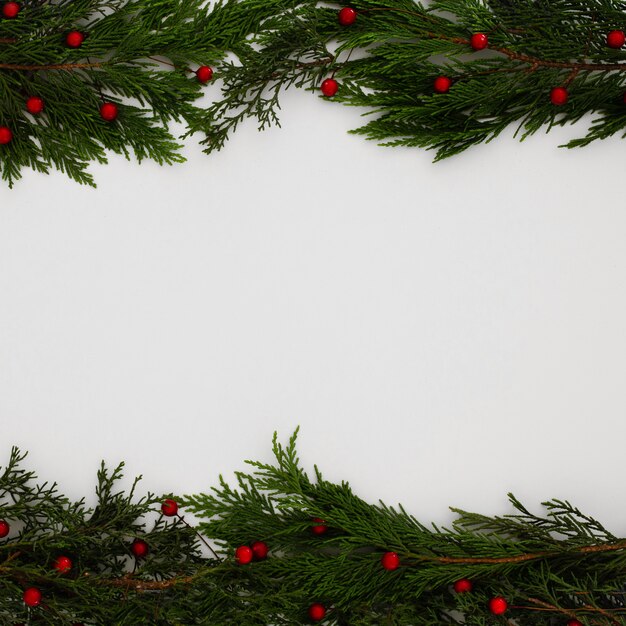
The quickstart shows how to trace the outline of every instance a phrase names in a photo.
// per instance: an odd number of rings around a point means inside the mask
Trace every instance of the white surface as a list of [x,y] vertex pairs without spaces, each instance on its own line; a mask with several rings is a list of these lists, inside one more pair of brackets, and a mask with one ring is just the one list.
[[240,131],[222,153],[208,157],[189,144],[187,165],[163,169],[113,158],[110,166],[95,169],[99,190],[81,188],[58,173],[49,177],[29,173],[13,192],[0,188],[0,455],[4,463],[12,443],[31,451],[30,465],[74,495],[91,493],[98,461],[127,459],[130,474],[144,473],[146,489],[188,492],[213,486],[219,473],[241,468],[243,458],[269,458],[272,431],[277,428],[285,439],[301,424],[300,453],[306,465],[317,462],[331,479],[348,479],[364,497],[402,503],[423,519],[446,520],[448,504],[492,513],[508,511],[504,496],[510,489],[533,505],[552,496],[569,498],[622,533],[626,533],[622,493],[626,396],[626,211],[623,188],[626,143],[615,140],[570,153],[555,147],[573,131],[559,131],[518,144],[507,137],[434,166],[428,153],[380,148],[344,132],[360,123],[356,112],[295,92],[284,100],[283,127],[260,135],[251,123]]

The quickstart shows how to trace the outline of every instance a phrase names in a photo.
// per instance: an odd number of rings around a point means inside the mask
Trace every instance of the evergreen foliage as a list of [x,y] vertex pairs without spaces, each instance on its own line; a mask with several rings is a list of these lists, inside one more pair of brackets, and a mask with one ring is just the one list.
[[[490,141],[513,123],[522,139],[542,129],[574,123],[593,111],[596,116],[586,137],[569,142],[568,147],[583,146],[594,140],[626,133],[626,52],[607,46],[607,34],[616,29],[626,29],[626,2],[614,0],[438,0],[423,3],[412,0],[358,0],[348,3],[359,11],[357,21],[349,26],[339,25],[336,6],[305,0],[268,18],[253,38],[256,44],[236,61],[226,62],[220,69],[225,84],[224,97],[209,109],[212,122],[206,144],[218,149],[243,116],[256,116],[262,128],[276,119],[279,92],[293,85],[317,90],[323,78],[331,74],[341,83],[336,101],[365,108],[371,119],[355,132],[389,146],[410,146],[436,150],[436,160],[448,157],[480,143]],[[551,90],[557,87],[567,88],[570,98],[565,106],[552,105]],[[454,81],[449,93],[437,94],[432,87],[436,78],[443,75]],[[489,47],[477,53],[470,45],[473,33],[487,34]]]
[[[585,625],[626,625],[625,586],[626,543],[566,501],[545,502],[546,515],[536,515],[511,496],[513,515],[492,517],[456,510],[456,522],[449,528],[423,524],[400,507],[368,504],[353,493],[348,484],[327,482],[317,468],[310,478],[298,462],[295,433],[285,447],[274,438],[274,464],[250,462],[251,472],[238,474],[235,488],[222,480],[211,492],[177,499],[183,514],[194,514],[198,522],[194,529],[181,515],[166,518],[158,513],[162,498],[135,496],[136,480],[128,494],[117,489],[123,465],[110,472],[103,466],[98,473],[97,504],[92,508],[59,495],[55,484],[38,484],[34,475],[22,468],[24,455],[15,450],[0,477],[0,518],[10,523],[11,531],[0,543],[0,619],[2,624],[169,625],[293,625],[310,623],[308,608],[316,602],[327,608],[324,625],[397,625],[432,626],[445,624],[543,626],[565,624],[574,619]],[[270,548],[268,557],[245,565],[236,561],[236,548],[261,540]],[[40,607],[28,608],[22,602],[23,589],[35,586],[44,594]],[[493,597],[506,597],[509,607],[504,616],[493,615],[487,606]],[[401,566],[392,572],[381,567],[381,556],[390,550],[398,554]],[[130,546],[135,537],[145,540],[150,548],[146,558],[134,559]],[[60,554],[72,558],[71,571],[61,574],[51,565]],[[474,584],[471,593],[455,593],[453,583],[466,578]],[[327,531],[320,535],[311,531],[322,519]]]
[[[521,139],[539,130],[576,122],[589,113],[595,114],[587,135],[566,145],[574,147],[626,131],[626,51],[607,46],[608,32],[626,29],[626,3],[620,0],[438,0],[423,3],[415,0],[355,0],[356,22],[342,27],[336,16],[342,5],[308,0],[223,0],[209,4],[201,0],[24,0],[16,19],[0,19],[0,125],[11,129],[14,140],[0,147],[0,171],[11,185],[25,166],[44,172],[56,167],[81,183],[94,184],[86,166],[92,161],[105,162],[107,151],[168,163],[181,162],[180,141],[169,128],[173,121],[187,126],[183,138],[198,132],[207,151],[220,149],[242,120],[255,117],[261,129],[278,122],[281,92],[293,86],[317,91],[324,78],[334,76],[341,85],[335,101],[363,108],[371,118],[356,132],[386,145],[432,148],[440,160],[498,136],[510,124],[516,125]],[[204,92],[192,71],[201,64],[213,64],[223,89],[212,89],[213,103],[202,107],[197,101]],[[98,108],[104,100],[118,104],[120,114],[113,124],[100,118]],[[34,94],[46,102],[45,112],[35,116],[25,113],[25,99]],[[87,34],[84,44],[76,50],[65,45],[64,36],[73,29]],[[570,100],[562,107],[551,104],[551,89],[566,87]],[[448,93],[434,94],[433,81],[442,74],[454,81]],[[487,34],[489,47],[476,53],[469,44],[473,34]]]
[[[24,0],[16,19],[0,19],[0,124],[12,130],[13,138],[9,144],[0,146],[0,172],[11,186],[25,166],[47,173],[53,166],[81,183],[93,184],[93,178],[86,168],[91,161],[106,162],[107,151],[168,164],[182,161],[179,142],[168,129],[170,122],[181,122],[200,131],[205,129],[205,113],[195,102],[204,93],[191,68],[214,63],[229,50],[238,50],[249,31],[256,31],[265,17],[272,15],[280,3],[274,0],[219,1],[209,8],[203,0]],[[104,101],[116,104],[120,114],[113,124],[100,118],[99,107]],[[41,115],[29,115],[25,108],[25,100],[35,94],[47,104]],[[79,48],[67,47],[65,39],[67,34],[74,31],[84,33],[85,41]]]

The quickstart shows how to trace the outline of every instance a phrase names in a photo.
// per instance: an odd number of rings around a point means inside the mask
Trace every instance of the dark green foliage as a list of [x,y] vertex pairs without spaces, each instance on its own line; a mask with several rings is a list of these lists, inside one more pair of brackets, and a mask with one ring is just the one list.
[[[0,124],[10,128],[14,138],[9,145],[0,146],[0,171],[11,186],[26,166],[46,173],[52,167],[60,169],[79,182],[93,184],[92,176],[85,170],[90,161],[105,162],[108,150],[141,160],[149,157],[162,164],[182,161],[179,142],[168,130],[169,122],[180,121],[201,131],[205,129],[204,114],[194,103],[204,92],[191,70],[202,64],[213,64],[229,50],[237,50],[250,30],[257,31],[260,21],[276,9],[275,1],[250,0],[242,3],[231,0],[216,3],[209,9],[202,0],[25,0],[16,20],[0,20]],[[33,94],[43,98],[46,104],[45,114],[32,117],[25,112],[25,100]],[[106,122],[99,117],[99,106],[105,100],[116,103],[121,111],[115,123]],[[87,38],[79,50],[65,46],[65,35],[72,30],[84,32]]]
[[[86,168],[91,161],[105,162],[108,149],[141,160],[148,157],[162,164],[182,161],[180,141],[168,129],[172,121],[182,122],[187,129],[182,138],[201,132],[207,152],[221,148],[243,119],[255,117],[261,129],[278,122],[279,95],[290,86],[317,90],[325,77],[336,76],[342,86],[334,100],[363,108],[371,119],[355,132],[382,143],[435,149],[438,160],[492,139],[513,123],[522,139],[540,129],[577,122],[590,112],[595,114],[587,135],[568,144],[571,148],[626,131],[626,52],[607,48],[606,34],[613,29],[626,29],[625,2],[614,0],[436,0],[424,4],[411,0],[355,0],[358,17],[354,24],[343,28],[336,19],[339,6],[307,0],[225,0],[208,5],[202,0],[24,0],[17,20],[0,20],[0,125],[7,125],[15,135],[10,145],[0,146],[0,172],[11,185],[25,166],[45,172],[54,166],[81,183],[94,184]],[[222,91],[206,109],[196,103],[204,91],[191,71],[201,64],[216,65],[216,77],[221,80]],[[104,122],[97,113],[103,99],[118,103],[121,113],[115,123]],[[24,101],[31,94],[45,99],[45,114],[35,117],[25,114]],[[83,47],[74,50],[64,46],[64,35],[74,29],[88,34]],[[556,107],[549,102],[552,87],[565,86],[571,94],[567,106]],[[449,94],[433,94],[433,80],[443,73],[455,81]],[[490,49],[473,53],[468,40],[478,31],[489,35]]]
[[[97,505],[91,509],[82,501],[74,503],[59,494],[55,485],[37,485],[33,474],[20,468],[24,457],[16,449],[0,478],[0,518],[11,523],[11,534],[0,542],[0,623],[132,625],[237,624],[255,626],[308,624],[307,611],[312,602],[321,602],[330,610],[323,624],[430,626],[445,624],[543,626],[564,624],[575,618],[587,625],[625,625],[626,540],[619,539],[569,503],[556,500],[546,503],[547,515],[538,517],[511,496],[514,515],[491,517],[459,511],[451,529],[423,524],[401,508],[367,504],[352,492],[347,483],[335,484],[326,481],[316,468],[313,480],[302,470],[296,455],[295,434],[285,448],[274,438],[275,464],[251,463],[252,473],[238,473],[236,489],[223,482],[211,493],[179,498],[183,513],[196,515],[197,527],[191,528],[183,517],[164,518],[159,512],[160,498],[134,496],[136,481],[128,494],[116,489],[122,466],[110,473],[103,467],[98,474]],[[269,558],[244,565],[235,563],[235,548],[261,540],[270,547]],[[27,610],[20,599],[24,589],[35,585],[44,593],[41,607]],[[490,598],[504,596],[511,607],[503,617],[492,616],[487,607]],[[135,561],[130,552],[131,541],[138,536],[151,546],[147,558]],[[380,556],[394,550],[402,561],[397,571],[383,570]],[[61,576],[51,565],[60,554],[73,559],[73,570]],[[455,594],[451,585],[462,577],[474,581],[473,593]],[[316,518],[323,519],[329,530],[321,536],[310,532]],[[205,538],[209,538],[221,556],[211,553]]]
[[[342,84],[335,101],[366,108],[371,120],[355,132],[387,145],[401,145],[435,149],[437,159],[451,156],[477,144],[492,140],[513,123],[522,139],[542,128],[575,123],[590,112],[597,113],[587,136],[567,144],[570,148],[626,131],[626,106],[623,99],[626,86],[626,53],[606,47],[607,32],[626,27],[626,3],[613,0],[434,0],[424,3],[407,0],[356,0],[349,4],[358,10],[357,22],[345,28],[337,23],[337,6],[305,0],[267,19],[252,38],[256,45],[220,69],[226,85],[222,99],[209,110],[212,122],[206,142],[210,149],[221,147],[230,132],[244,116],[256,116],[262,127],[276,120],[279,91],[293,85],[317,90],[324,77],[334,75]],[[562,85],[568,88],[571,97],[567,106],[555,107],[550,100],[551,89]],[[490,49],[477,53],[470,48],[470,37],[478,31],[489,35]],[[450,93],[438,95],[433,92],[434,78],[444,74],[455,81]]]

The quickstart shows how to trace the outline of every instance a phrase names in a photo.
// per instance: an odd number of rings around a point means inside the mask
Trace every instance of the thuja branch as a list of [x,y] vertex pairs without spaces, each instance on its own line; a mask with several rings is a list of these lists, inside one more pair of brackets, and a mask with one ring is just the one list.
[[[280,99],[286,88],[304,88],[369,113],[369,122],[354,132],[390,146],[404,145],[434,149],[439,160],[496,137],[510,125],[515,125],[522,139],[542,128],[578,122],[589,112],[595,116],[585,137],[567,143],[570,148],[626,131],[626,20],[621,0],[591,3],[566,0],[434,0],[424,3],[413,0],[357,0],[348,7],[309,0],[228,0],[208,4],[201,0],[86,0],[56,3],[27,0],[2,4],[0,30],[0,172],[11,186],[26,166],[44,172],[56,167],[82,183],[94,184],[87,168],[91,161],[105,162],[108,150],[168,164],[182,161],[179,139],[169,131],[171,121],[182,121],[188,128],[182,138],[198,133],[207,152],[221,148],[245,118],[257,119],[260,130],[279,122]],[[211,88],[214,103],[205,108],[196,103],[214,77],[221,80]]]
[[[588,624],[610,624],[626,620],[626,609],[623,604],[624,560],[625,541],[612,536],[601,524],[562,500],[546,503],[548,517],[535,516],[511,496],[516,514],[499,519],[461,512],[451,531],[424,525],[401,509],[369,505],[353,494],[348,485],[327,483],[317,469],[313,480],[300,467],[293,437],[285,448],[274,438],[275,465],[252,463],[252,474],[239,474],[236,491],[223,482],[214,494],[189,497],[183,501],[192,512],[206,520],[200,524],[200,530],[232,547],[262,537],[276,551],[257,571],[264,580],[263,589],[297,589],[300,607],[310,603],[308,616],[325,614],[330,623],[377,624],[386,615],[399,624],[501,624],[501,615],[515,624],[564,624],[563,619],[576,619]],[[463,618],[454,618],[455,611],[462,611]]]
[[258,32],[260,25],[283,5],[279,0],[251,0],[208,3],[203,0],[88,0],[56,2],[25,0],[21,2],[3,2],[0,8],[0,171],[9,186],[21,176],[22,169],[29,166],[44,173],[55,167],[82,183],[95,184],[87,168],[91,161],[106,162],[108,151],[152,159],[163,164],[183,161],[180,142],[169,130],[170,121],[182,122],[202,133],[206,127],[204,110],[196,104],[213,78],[214,67],[226,53],[247,46],[248,34]]
[[[309,623],[371,625],[385,623],[418,626],[446,624],[541,626],[617,625],[625,623],[626,542],[566,501],[545,502],[546,514],[535,514],[510,495],[514,514],[494,517],[459,511],[451,529],[423,524],[401,508],[369,504],[354,494],[347,483],[328,483],[317,468],[311,478],[298,463],[295,434],[285,446],[274,437],[274,463],[249,462],[250,472],[238,472],[235,487],[222,480],[212,492],[182,497],[136,496],[134,485],[128,493],[119,488],[122,465],[110,472],[103,466],[98,473],[96,505],[72,501],[22,467],[25,455],[14,449],[0,480],[0,546],[7,555],[0,564],[0,616],[5,623],[28,620],[34,624],[232,624],[297,624]],[[182,518],[181,509],[198,520],[195,526]]]
[[[570,148],[626,130],[626,55],[620,50],[626,40],[622,2],[574,3],[563,0],[540,4],[531,0],[435,0],[427,4],[403,0],[384,2],[363,0],[342,8],[312,1],[294,3],[262,24],[260,31],[253,36],[254,46],[239,54],[239,63],[228,63],[220,69],[226,80],[222,98],[208,111],[212,122],[205,142],[207,150],[220,149],[244,116],[256,116],[261,128],[278,121],[279,92],[292,86],[303,87],[345,104],[363,107],[372,120],[356,132],[389,146],[406,145],[435,149],[441,159],[498,136],[508,126],[516,123],[522,139],[544,127],[578,122],[586,113],[597,113],[586,137],[569,143]],[[337,58],[324,69],[289,63],[285,60],[321,58],[331,49]]]

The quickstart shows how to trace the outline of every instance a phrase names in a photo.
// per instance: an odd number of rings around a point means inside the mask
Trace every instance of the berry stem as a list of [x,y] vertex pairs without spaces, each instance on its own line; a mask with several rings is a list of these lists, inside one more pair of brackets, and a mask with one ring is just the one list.
[[[195,532],[197,536],[211,552],[219,562],[222,560],[208,542],[197,530]],[[185,524],[189,529],[195,530],[185,519],[184,517],[179,514],[177,516],[179,520]]]

